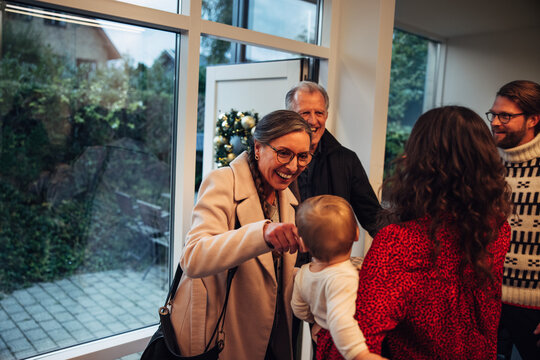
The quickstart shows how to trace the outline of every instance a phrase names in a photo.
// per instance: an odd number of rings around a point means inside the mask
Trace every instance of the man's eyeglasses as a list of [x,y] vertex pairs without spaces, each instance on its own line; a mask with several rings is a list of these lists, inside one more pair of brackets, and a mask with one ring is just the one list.
[[293,160],[296,155],[297,159],[297,164],[300,166],[307,166],[312,159],[312,154],[308,152],[304,152],[296,154],[288,149],[277,149],[271,145],[267,144],[276,153],[278,162],[282,164],[288,164]]
[[496,113],[489,111],[490,112],[486,112],[486,116],[487,120],[491,123],[495,118],[496,117],[498,117],[500,122],[503,124],[507,124],[512,118],[523,115],[528,115],[525,113],[511,114],[503,112],[501,113]]

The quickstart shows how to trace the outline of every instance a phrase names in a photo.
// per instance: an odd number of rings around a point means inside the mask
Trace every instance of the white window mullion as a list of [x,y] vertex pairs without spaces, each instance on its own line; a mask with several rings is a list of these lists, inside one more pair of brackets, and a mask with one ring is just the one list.
[[29,358],[26,360],[63,360],[67,359],[76,360],[92,360],[115,359],[137,352],[142,351],[155,331],[157,330],[157,325],[133,331],[70,347],[60,350]]
[[216,38],[270,49],[280,51],[292,53],[326,59],[329,57],[329,48],[295,40],[285,38],[252,30],[246,29],[207,20],[201,20],[201,32],[206,35]]
[[200,40],[201,36],[200,26],[201,18],[201,0],[182,1],[183,5],[182,12],[190,14],[191,18],[188,34],[181,34],[178,91],[178,112],[176,140],[177,142],[175,176],[175,204],[173,245],[174,253],[172,270],[174,271],[179,261],[185,235],[189,229],[191,220],[191,213],[194,202],[196,147],[198,93]]

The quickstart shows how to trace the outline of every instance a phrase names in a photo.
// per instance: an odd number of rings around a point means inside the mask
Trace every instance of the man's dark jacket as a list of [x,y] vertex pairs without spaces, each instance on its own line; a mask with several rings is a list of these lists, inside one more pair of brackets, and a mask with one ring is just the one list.
[[326,194],[336,195],[344,198],[350,203],[360,224],[373,237],[377,232],[376,217],[381,208],[377,198],[370,184],[365,171],[356,153],[344,147],[326,130],[319,143],[312,161],[309,166],[300,177],[298,181],[300,200],[304,200],[309,197]]

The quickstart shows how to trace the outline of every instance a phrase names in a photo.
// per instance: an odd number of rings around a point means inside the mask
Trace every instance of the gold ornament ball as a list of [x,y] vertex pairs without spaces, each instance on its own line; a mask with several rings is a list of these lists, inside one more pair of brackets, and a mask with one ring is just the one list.
[[230,153],[227,155],[227,159],[229,162],[235,159],[236,155],[234,153]]
[[222,127],[223,129],[227,129],[229,128],[229,124],[228,124],[227,120],[226,120],[222,122]]
[[246,129],[252,128],[255,124],[255,119],[251,116],[244,116],[241,118],[242,126]]
[[214,137],[213,141],[216,146],[219,146],[225,143],[226,143],[226,141],[224,137],[220,135],[215,137]]

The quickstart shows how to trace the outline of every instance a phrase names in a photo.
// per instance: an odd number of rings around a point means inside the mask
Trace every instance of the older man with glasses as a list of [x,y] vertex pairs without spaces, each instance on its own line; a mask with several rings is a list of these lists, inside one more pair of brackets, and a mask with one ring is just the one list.
[[[310,153],[311,160],[308,166],[299,176],[296,182],[292,183],[290,187],[299,202],[318,195],[334,195],[342,197],[350,203],[361,226],[374,238],[382,224],[377,223],[377,215],[381,208],[378,200],[370,184],[365,171],[356,153],[342,146],[325,127],[328,116],[329,98],[325,89],[318,84],[310,81],[302,81],[288,91],[285,98],[286,109],[298,112],[310,126],[312,133]],[[298,254],[297,266],[310,262],[310,257],[308,253]],[[293,339],[297,337],[299,323],[296,319],[293,323]]]
[[291,89],[286,95],[285,101],[287,109],[299,113],[310,125],[312,132],[311,153],[313,157],[307,168],[300,176],[297,181],[299,190],[294,194],[300,196],[301,201],[314,196],[327,194],[339,196],[347,200],[351,205],[360,224],[371,236],[375,236],[379,228],[376,217],[381,208],[378,200],[370,184],[365,171],[356,153],[342,146],[325,127],[328,116],[329,99],[326,90],[318,84],[310,81],[302,81]]
[[540,85],[534,82],[521,80],[511,82],[501,87],[490,110],[486,113],[487,119],[491,124],[494,139],[507,169],[507,181],[512,188],[512,199],[516,210],[509,220],[512,230],[511,244],[504,266],[502,295],[503,305],[499,329],[499,339],[498,350],[500,359],[511,359],[512,346],[515,345],[523,360],[540,360],[540,133]]

